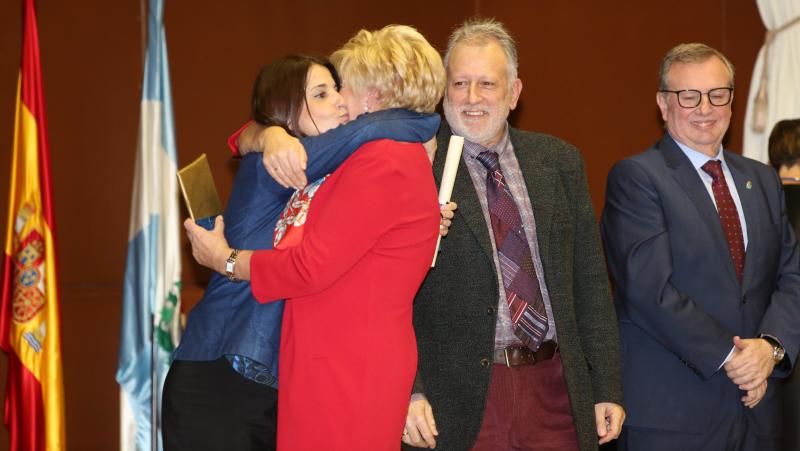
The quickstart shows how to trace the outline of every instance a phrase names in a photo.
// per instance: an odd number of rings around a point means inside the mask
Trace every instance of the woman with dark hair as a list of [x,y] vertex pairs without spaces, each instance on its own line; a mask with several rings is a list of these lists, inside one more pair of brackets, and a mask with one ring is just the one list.
[[[163,434],[165,450],[275,450],[278,376],[278,359],[283,301],[260,305],[253,296],[249,284],[221,274],[214,274],[201,301],[191,311],[186,329],[165,382],[163,397]],[[402,110],[337,127],[350,119],[345,103],[338,91],[339,81],[333,66],[324,58],[299,55],[290,55],[274,61],[260,71],[254,85],[251,101],[252,117],[258,124],[280,126],[309,146],[309,173],[319,177],[331,172],[362,143],[379,138],[390,138],[411,141],[425,141],[434,135],[439,123],[438,116]],[[271,249],[277,219],[293,192],[274,182],[262,166],[260,153],[252,153],[242,157],[224,217],[226,221],[225,237],[235,246],[244,248]]]
[[[289,225],[274,250],[240,250],[224,241],[220,226],[210,233],[187,220],[185,224],[197,261],[221,273],[252,281],[251,289],[260,303],[287,298],[281,336],[278,447],[283,450],[398,450],[417,364],[416,342],[411,319],[414,296],[431,264],[440,217],[430,162],[422,145],[379,139],[362,146],[320,185],[312,185],[314,198],[309,209],[301,191],[297,209],[291,202],[283,218]],[[419,32],[410,27],[395,25],[373,32],[361,30],[331,57],[343,77],[343,92],[351,115],[360,114],[367,118],[391,107],[431,113],[443,95],[445,78],[441,57]]]
[[[301,136],[317,135],[347,121],[347,112],[344,108],[342,96],[337,96],[340,86],[340,81],[337,73],[330,62],[320,57],[301,55],[289,55],[275,61],[261,69],[254,84],[251,99],[251,110],[253,121],[265,126],[280,126],[294,136]],[[334,106],[339,112],[336,124],[327,124],[322,131],[316,123],[309,104],[309,98],[312,102],[319,100]],[[325,115],[318,110],[316,116]],[[301,118],[311,122],[301,123]],[[321,117],[322,121],[329,118]]]
[[[780,120],[774,127],[769,138],[769,154],[770,164],[774,167],[781,179],[785,195],[786,211],[789,220],[794,228],[796,236],[800,236],[800,119]],[[783,411],[781,416],[784,426],[784,439],[783,450],[800,450],[800,430],[797,426],[800,421],[800,378],[795,370],[787,379],[775,381],[784,386]]]
[[784,182],[790,182],[787,184],[800,184],[800,119],[794,119],[790,120],[782,120],[776,123],[769,137],[768,150],[770,163],[777,172]]

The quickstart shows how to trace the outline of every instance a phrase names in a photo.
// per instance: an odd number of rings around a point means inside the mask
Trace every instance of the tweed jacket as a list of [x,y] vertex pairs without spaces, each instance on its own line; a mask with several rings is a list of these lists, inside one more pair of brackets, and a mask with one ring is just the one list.
[[[606,268],[581,156],[576,148],[552,136],[510,128],[510,137],[529,193],[536,222],[538,242],[551,303],[570,401],[581,451],[594,450],[598,448],[593,405],[600,402],[622,403],[617,323],[611,299]],[[459,206],[448,236],[443,239],[436,266],[430,271],[415,300],[414,322],[418,343],[419,361],[414,391],[425,394],[432,406],[438,430],[437,450],[468,450],[474,444],[481,425],[491,375],[499,290],[489,233],[474,186],[465,164],[461,160],[452,198]],[[444,122],[438,136],[438,149],[446,149],[451,132]],[[438,152],[433,164],[437,184],[445,161],[445,152]]]

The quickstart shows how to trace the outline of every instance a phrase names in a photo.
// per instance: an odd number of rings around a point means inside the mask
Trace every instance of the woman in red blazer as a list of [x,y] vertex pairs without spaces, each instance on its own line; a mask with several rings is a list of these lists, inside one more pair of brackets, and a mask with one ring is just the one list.
[[[262,303],[286,297],[281,343],[279,373],[278,450],[397,450],[399,446],[417,361],[416,343],[411,321],[413,298],[431,263],[439,225],[439,211],[429,158],[421,144],[381,140],[365,144],[323,182],[315,182],[292,197],[277,228],[275,251],[232,251],[224,240],[221,223],[210,233],[187,221],[186,226],[197,261],[213,269],[252,282],[253,295]],[[342,92],[351,116],[387,108],[401,107],[431,113],[443,94],[445,75],[440,56],[415,29],[404,26],[390,26],[375,32],[361,31],[331,57],[343,80]]]

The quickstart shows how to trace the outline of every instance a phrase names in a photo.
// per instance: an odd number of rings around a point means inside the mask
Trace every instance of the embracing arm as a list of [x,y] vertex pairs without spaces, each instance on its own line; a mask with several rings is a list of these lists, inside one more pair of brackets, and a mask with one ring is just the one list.
[[259,144],[258,139],[260,135],[267,127],[259,124],[252,120],[249,120],[231,135],[226,142],[234,156],[239,156],[247,153],[259,151]]
[[308,156],[308,166],[305,171],[310,180],[315,180],[332,172],[357,149],[368,142],[380,139],[389,139],[405,142],[425,142],[435,136],[440,123],[440,117],[436,114],[419,113],[404,109],[395,108],[361,115],[354,120],[329,131],[318,136],[300,138]]
[[[311,210],[312,215],[318,209],[314,227],[305,231],[303,239],[298,246],[280,250],[241,250],[237,256],[233,274],[238,279],[252,281],[251,288],[255,297],[262,302],[312,294],[328,287],[346,272],[373,247],[380,237],[396,223],[396,216],[402,214],[402,206],[408,195],[403,187],[411,183],[407,171],[381,158],[382,148],[367,149],[348,163],[347,171],[343,171],[336,180],[335,194]],[[209,232],[188,219],[184,223],[195,259],[201,264],[222,274],[226,274],[226,262],[232,251],[224,237],[224,224],[221,216],[216,219],[215,228]],[[396,204],[391,208],[374,208],[387,200],[392,198]]]
[[733,345],[733,333],[688,296],[671,283],[673,267],[670,239],[659,193],[650,177],[637,161],[625,160],[614,166],[608,178],[606,200],[602,221],[602,229],[610,271],[617,286],[617,296],[621,298],[624,310],[629,319],[705,378],[709,378],[717,371]]
[[406,142],[426,142],[435,136],[440,123],[440,117],[436,114],[419,113],[405,109],[395,108],[362,115],[350,122],[317,136],[304,137],[298,140],[292,137],[279,127],[266,128],[254,123],[241,129],[229,139],[229,145],[237,140],[242,149],[264,151],[264,164],[267,171],[283,185],[297,188],[303,186],[308,179],[315,180],[332,172],[359,147],[367,142],[379,139],[389,139]]

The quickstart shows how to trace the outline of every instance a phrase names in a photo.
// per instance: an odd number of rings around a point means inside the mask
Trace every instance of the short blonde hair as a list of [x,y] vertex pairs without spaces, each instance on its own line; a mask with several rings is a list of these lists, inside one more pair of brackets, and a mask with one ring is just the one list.
[[420,112],[433,112],[443,95],[446,76],[441,56],[415,28],[402,25],[389,25],[377,31],[360,30],[340,49],[334,52],[330,58],[341,76],[344,84],[357,92],[377,91],[381,108],[405,108]]

